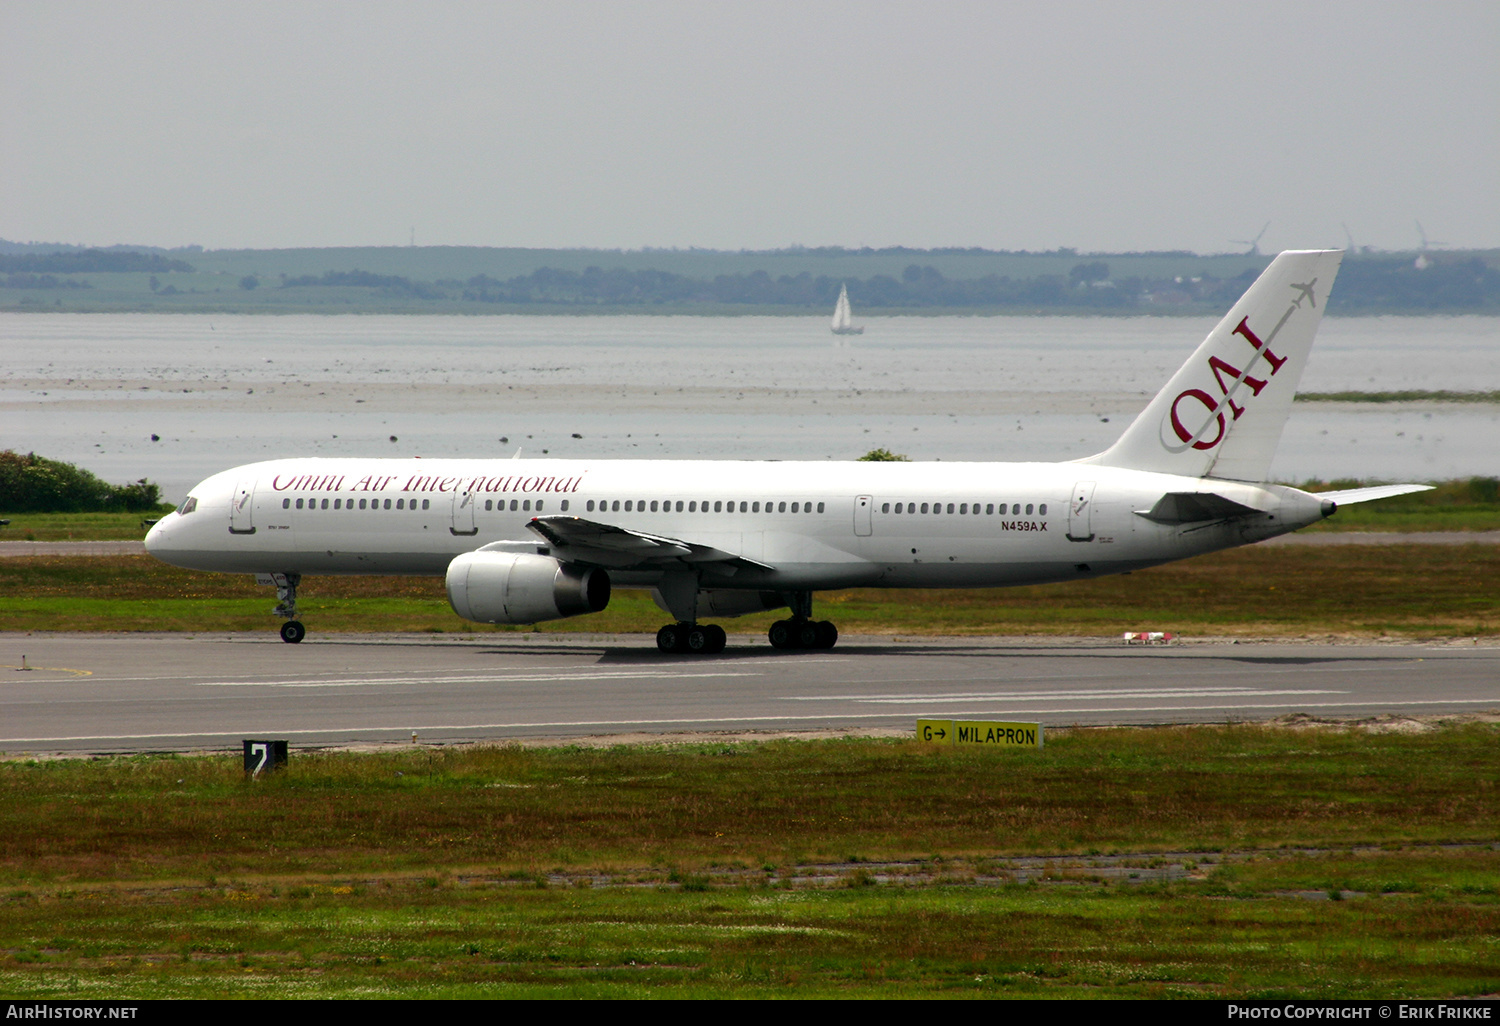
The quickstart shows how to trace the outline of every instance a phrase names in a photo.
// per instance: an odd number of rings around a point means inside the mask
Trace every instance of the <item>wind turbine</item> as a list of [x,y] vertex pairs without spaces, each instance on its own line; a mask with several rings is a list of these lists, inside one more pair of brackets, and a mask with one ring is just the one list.
[[1428,240],[1420,222],[1416,221],[1416,225],[1421,241],[1420,251],[1413,265],[1417,270],[1422,270],[1431,265],[1426,255],[1430,247],[1444,245],[1445,243]]
[[1269,220],[1253,240],[1227,240],[1233,243],[1247,245],[1250,247],[1245,255],[1254,256],[1261,256],[1258,244],[1260,240],[1264,235],[1269,227],[1270,222]]

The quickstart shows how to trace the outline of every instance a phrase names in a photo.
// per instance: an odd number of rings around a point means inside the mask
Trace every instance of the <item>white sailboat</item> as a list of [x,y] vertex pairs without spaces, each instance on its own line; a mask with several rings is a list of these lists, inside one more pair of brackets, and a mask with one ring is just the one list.
[[836,335],[857,335],[863,333],[864,328],[851,326],[852,313],[847,293],[847,285],[841,285],[841,290],[832,319],[832,332]]

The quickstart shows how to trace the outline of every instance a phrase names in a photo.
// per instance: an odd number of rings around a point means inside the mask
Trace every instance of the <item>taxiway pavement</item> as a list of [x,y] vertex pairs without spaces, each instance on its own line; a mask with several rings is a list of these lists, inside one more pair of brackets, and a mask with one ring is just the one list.
[[1099,639],[845,637],[831,652],[778,652],[759,637],[735,637],[719,657],[662,656],[649,636],[506,634],[448,635],[314,635],[298,646],[267,634],[0,634],[0,751],[11,753],[237,749],[246,738],[283,738],[302,746],[426,742],[443,742],[701,731],[913,729],[916,718],[1026,719],[1049,725],[1260,721],[1294,713],[1340,718],[1493,712],[1500,709],[1500,646],[1469,641],[1432,644],[1196,642],[1163,647],[1134,647]]

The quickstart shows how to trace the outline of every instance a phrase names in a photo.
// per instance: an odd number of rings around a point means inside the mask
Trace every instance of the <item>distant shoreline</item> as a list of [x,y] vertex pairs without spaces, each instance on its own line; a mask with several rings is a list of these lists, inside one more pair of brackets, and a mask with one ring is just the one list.
[[[458,309],[426,309],[412,306],[350,305],[335,309],[315,304],[249,308],[230,303],[175,306],[83,304],[46,305],[8,302],[0,289],[0,313],[37,314],[122,315],[126,314],[254,316],[258,317],[303,316],[350,317],[373,316],[448,317],[691,317],[716,318],[775,317],[829,320],[826,312],[804,308],[754,307],[528,306],[473,305]],[[1218,307],[1194,307],[1112,310],[1080,308],[966,308],[874,309],[858,311],[857,323],[904,318],[972,317],[977,318],[1033,317],[1073,317],[1107,319],[1151,318],[1168,319],[1221,316],[1225,311]],[[1348,309],[1328,312],[1327,319],[1349,320],[1388,317],[1433,318],[1473,317],[1500,318],[1500,310],[1439,309]]]
[[[1198,255],[1189,252],[1082,254],[1070,249],[1022,253],[969,249],[796,249],[756,252],[554,250],[469,247],[381,247],[271,250],[148,250],[144,248],[76,249],[0,242],[0,311],[125,313],[614,316],[653,315],[715,317],[767,316],[830,317],[841,290],[846,287],[856,323],[896,316],[1218,316],[1230,307],[1271,258],[1259,253]],[[1348,254],[1327,305],[1330,316],[1405,316],[1500,315],[1500,250]]]

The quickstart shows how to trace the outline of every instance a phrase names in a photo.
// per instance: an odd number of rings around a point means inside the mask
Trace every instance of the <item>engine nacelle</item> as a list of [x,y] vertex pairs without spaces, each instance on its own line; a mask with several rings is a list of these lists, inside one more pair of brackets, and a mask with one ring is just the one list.
[[529,624],[601,611],[607,606],[612,591],[608,573],[600,568],[578,568],[552,557],[533,554],[475,551],[458,556],[450,564],[446,574],[446,589],[453,610],[464,619],[485,623]]

